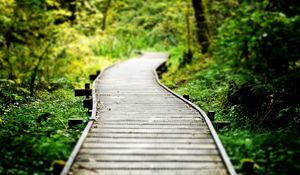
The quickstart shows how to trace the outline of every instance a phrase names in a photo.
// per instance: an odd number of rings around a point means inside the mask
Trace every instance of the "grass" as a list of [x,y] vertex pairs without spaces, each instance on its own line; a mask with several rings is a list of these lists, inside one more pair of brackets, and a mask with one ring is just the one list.
[[68,90],[59,90],[52,93],[46,92],[39,92],[37,98],[27,98],[26,101],[21,104],[17,102],[7,107],[1,117],[0,146],[1,153],[0,170],[0,174],[51,174],[53,167],[50,165],[56,160],[67,160],[68,157],[81,132],[85,125],[83,124],[73,128],[68,128],[68,118],[79,118],[87,120],[88,116],[85,109],[83,109],[81,99],[79,98],[74,98],[72,90]]

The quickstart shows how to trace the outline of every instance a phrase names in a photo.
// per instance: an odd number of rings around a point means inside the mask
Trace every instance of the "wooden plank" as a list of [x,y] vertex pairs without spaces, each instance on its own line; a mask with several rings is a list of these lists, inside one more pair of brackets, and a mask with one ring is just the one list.
[[134,127],[145,127],[143,128],[152,127],[162,127],[160,128],[167,127],[200,127],[202,126],[198,124],[194,124],[178,123],[151,123],[153,122],[146,123],[148,122],[141,123],[137,123],[123,122],[119,123],[109,122],[102,123],[98,121],[95,125],[99,127],[125,127],[129,126]]
[[165,116],[167,115],[157,114],[139,114],[135,113],[130,115],[118,114],[103,114],[102,112],[101,117],[102,118],[118,119],[125,118],[132,119],[136,119],[140,118],[144,119],[148,118],[147,119],[151,118],[156,119],[164,119],[177,120],[184,119],[182,120],[188,119],[193,120],[193,119],[197,120],[199,119],[203,121],[201,117],[193,115],[180,115],[172,114]]
[[83,146],[83,148],[99,149],[216,149],[216,146],[213,144],[171,144],[167,143],[163,144],[143,143],[134,143],[136,144],[130,143],[122,143],[124,144],[118,143],[100,143],[102,144],[96,143],[84,143]]
[[191,102],[180,96],[176,93],[161,83],[155,70],[154,69],[154,74],[157,82],[158,84],[169,92],[183,101],[187,104],[188,104],[192,107],[197,111],[199,112],[201,116],[203,116],[204,119],[211,133],[212,138],[213,138],[218,149],[220,153],[220,155],[223,160],[225,166],[228,172],[228,174],[232,175],[236,175],[235,169],[234,168],[219,138],[210,120],[204,111],[200,108]]
[[170,122],[176,121],[180,122],[184,121],[184,122],[193,120],[202,121],[202,119],[198,118],[193,118],[189,117],[179,118],[173,117],[175,118],[164,117],[166,118],[150,117],[137,117],[125,116],[123,117],[102,117],[101,116],[100,121],[106,122],[119,121],[127,122],[128,121],[140,122],[149,121],[172,121]]
[[[97,109],[97,113],[94,114],[96,120],[93,125],[91,130],[88,134],[76,160],[77,170],[74,165],[74,172],[87,171],[82,174],[126,174],[130,175],[135,174],[143,175],[150,174],[166,174],[170,175],[183,174],[192,174],[213,175],[218,174],[223,175],[228,174],[223,159],[220,155],[214,139],[203,116],[192,106],[188,104],[161,87],[157,83],[157,79],[152,75],[152,70],[165,60],[165,55],[147,54],[141,59],[136,59],[130,60],[116,66],[101,77],[101,81],[95,80],[93,88],[93,108]],[[153,59],[153,56],[158,58]]]
[[181,126],[175,125],[162,125],[148,124],[138,125],[134,124],[130,125],[125,124],[107,125],[102,125],[98,123],[93,125],[93,128],[113,129],[177,129],[182,130],[180,129],[189,130],[198,130],[207,129],[206,125],[179,125]]
[[189,162],[150,162],[152,163],[144,162],[95,162],[76,162],[85,167],[87,167],[93,169],[174,169],[176,172],[176,169],[224,169],[224,164],[219,162],[203,162],[199,163]]
[[140,155],[200,155],[218,155],[218,151],[215,149],[203,149],[193,150],[175,149],[171,150],[161,149],[146,149],[148,150],[142,149],[90,149],[82,148],[80,151],[81,154],[115,154],[119,155],[121,154]]
[[220,162],[222,161],[219,155],[204,155],[200,156],[190,155],[105,155],[107,154],[99,155],[86,154],[82,154],[77,157],[78,162],[79,161],[96,162],[124,162],[128,161],[129,162],[137,161],[142,162]]
[[148,121],[142,122],[136,121],[138,122],[132,121],[133,122],[128,121],[124,122],[125,121],[111,121],[113,122],[105,121],[99,121],[97,122],[102,124],[100,125],[118,125],[122,124],[127,125],[194,125],[198,126],[199,125],[199,121],[198,121],[192,120],[194,121],[186,121],[188,122],[182,121]]
[[87,139],[86,137],[85,143],[134,143],[147,143],[160,144],[164,143],[177,144],[195,144],[210,143],[214,143],[214,142],[211,138],[197,139],[188,139],[182,138],[184,139],[180,139],[160,138],[162,139],[156,138],[115,138],[98,138],[88,137]]
[[139,169],[123,170],[125,169],[119,170],[106,170],[102,169],[100,170],[96,170],[80,169],[82,170],[77,170],[74,175],[226,175],[227,173],[225,169],[183,169],[185,170],[180,169],[176,169],[175,171],[172,169],[167,169],[163,170],[161,169],[157,170],[141,169],[143,170]]
[[126,128],[116,128],[118,129],[105,128],[99,127],[101,128],[94,128],[90,131],[93,132],[111,133],[120,133],[118,132],[127,133],[162,133],[187,134],[204,133],[209,133],[209,131],[207,128],[201,129],[188,129],[190,130],[183,129],[171,128],[163,128],[159,129],[159,128],[154,129],[136,128],[132,129]]
[[129,114],[131,112],[145,114],[143,113],[151,114],[155,113],[156,114],[162,113],[166,114],[171,113],[188,113],[191,111],[187,109],[171,108],[162,108],[154,110],[153,109],[155,108],[140,108],[130,107],[126,108],[118,107],[103,107],[98,110],[99,111],[104,113],[105,112],[116,114],[117,114],[121,112],[124,114]]
[[175,133],[104,133],[90,132],[88,135],[88,137],[94,137],[119,138],[206,138],[210,136],[209,134],[201,133],[185,134],[187,133],[181,134]]

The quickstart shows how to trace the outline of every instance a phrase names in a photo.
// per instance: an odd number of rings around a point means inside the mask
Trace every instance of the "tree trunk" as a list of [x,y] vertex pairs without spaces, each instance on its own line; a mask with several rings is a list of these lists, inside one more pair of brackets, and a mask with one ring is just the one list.
[[102,30],[105,31],[106,30],[106,26],[107,14],[110,7],[111,3],[112,0],[108,0],[105,8],[103,14],[102,26]]
[[69,17],[69,21],[70,19],[72,26],[75,22],[76,18],[76,0],[70,0],[69,3],[69,9],[67,9],[71,12],[71,16]]
[[188,0],[186,3],[186,26],[187,34],[186,38],[187,46],[187,53],[185,53],[184,58],[184,64],[187,63],[191,63],[193,54],[192,53],[192,49],[190,48],[192,48],[191,44],[192,46],[191,39],[191,34],[190,17],[190,4]]
[[192,0],[193,8],[194,8],[195,16],[197,24],[197,35],[199,44],[202,46],[202,52],[205,53],[208,51],[208,48],[210,44],[210,35],[207,21],[205,11],[206,13],[206,5],[205,0]]
[[40,56],[38,59],[38,62],[33,71],[31,75],[30,86],[30,96],[34,96],[35,83],[38,71],[43,60],[45,56],[48,51],[49,48],[51,44],[51,41],[47,46],[44,51]]

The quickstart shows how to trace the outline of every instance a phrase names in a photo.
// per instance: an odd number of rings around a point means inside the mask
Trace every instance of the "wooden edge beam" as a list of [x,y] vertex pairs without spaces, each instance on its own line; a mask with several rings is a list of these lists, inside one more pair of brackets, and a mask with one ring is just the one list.
[[89,131],[91,128],[94,121],[92,120],[90,121],[89,121],[87,125],[81,135],[72,152],[68,159],[67,163],[65,164],[64,168],[60,174],[61,175],[67,175],[69,172],[79,151],[89,132]]
[[[78,153],[90,130],[93,124],[96,119],[96,113],[97,107],[96,109],[97,103],[97,102],[95,90],[96,86],[95,87],[95,82],[94,80],[93,85],[92,94],[93,100],[92,111],[91,111],[92,113],[88,123],[81,135],[75,146],[64,167],[60,175],[67,175],[71,169],[72,166]],[[100,79],[104,72],[112,67],[113,67],[119,63],[117,63],[105,68],[101,73],[100,71],[100,75],[96,76],[96,79]]]
[[[229,174],[230,175],[237,175],[233,165],[232,164],[217,134],[215,129],[214,128],[212,123],[204,111],[197,106],[191,102],[185,99],[176,93],[160,82],[159,78],[157,74],[156,69],[154,69],[153,72],[157,83],[166,90],[175,96],[180,99],[184,102],[189,105],[197,111],[199,112],[199,113],[203,118],[207,125],[209,130],[210,130],[211,134],[216,145],[220,155],[226,167],[227,171]],[[162,63],[163,64],[166,62]]]

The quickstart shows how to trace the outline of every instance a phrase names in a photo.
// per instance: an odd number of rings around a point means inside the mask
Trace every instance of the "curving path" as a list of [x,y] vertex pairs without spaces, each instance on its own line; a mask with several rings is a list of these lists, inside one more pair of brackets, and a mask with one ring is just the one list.
[[157,83],[153,70],[167,59],[167,54],[151,53],[145,53],[143,56],[118,64],[107,70],[96,81],[94,85],[94,91],[97,101],[97,107],[96,120],[91,124],[91,128],[88,133],[77,155],[69,174],[100,175],[156,175],[160,174],[169,175],[216,175],[235,174],[230,161],[224,164],[224,155],[220,154],[220,150],[215,141],[207,124],[201,114],[191,106],[168,91]]

